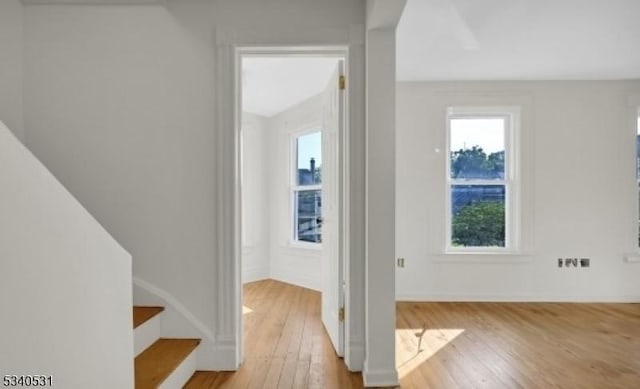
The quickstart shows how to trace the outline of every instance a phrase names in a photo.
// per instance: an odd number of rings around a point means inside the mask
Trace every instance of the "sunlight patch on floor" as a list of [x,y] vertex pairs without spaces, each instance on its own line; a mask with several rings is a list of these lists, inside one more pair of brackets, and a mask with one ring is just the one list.
[[399,377],[402,378],[409,374],[436,353],[465,331],[462,329],[430,329],[415,328],[411,329],[396,329],[396,360]]
[[243,306],[243,315],[246,315],[252,313],[253,311],[252,309],[244,305]]

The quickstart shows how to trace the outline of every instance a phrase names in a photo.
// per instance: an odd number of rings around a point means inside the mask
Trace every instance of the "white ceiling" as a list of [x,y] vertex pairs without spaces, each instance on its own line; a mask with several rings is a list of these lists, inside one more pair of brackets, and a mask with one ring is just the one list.
[[244,57],[242,63],[242,85],[243,111],[269,117],[279,113],[323,91],[327,85],[329,79],[336,67],[338,59],[334,58],[304,57]]
[[397,75],[400,80],[492,80],[623,79],[640,78],[640,0],[408,0],[397,30]]
[[[401,80],[578,80],[640,79],[640,0],[408,0],[397,30],[397,78]],[[272,116],[322,91],[335,65],[335,59],[317,58],[245,58],[243,65],[243,104],[246,111],[266,116]]]

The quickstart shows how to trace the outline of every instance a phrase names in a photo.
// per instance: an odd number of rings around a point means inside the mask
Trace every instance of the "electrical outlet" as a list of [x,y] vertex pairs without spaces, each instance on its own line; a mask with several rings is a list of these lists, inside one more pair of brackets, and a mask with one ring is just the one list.
[[575,258],[558,258],[558,266],[559,268],[566,267],[590,267],[590,258],[579,258],[573,257]]
[[397,258],[397,267],[402,268],[406,267],[405,266],[405,258],[401,257]]

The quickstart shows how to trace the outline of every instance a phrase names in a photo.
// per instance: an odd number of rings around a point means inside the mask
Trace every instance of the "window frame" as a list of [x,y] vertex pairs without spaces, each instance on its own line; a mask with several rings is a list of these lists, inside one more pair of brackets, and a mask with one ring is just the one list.
[[636,204],[636,252],[640,252],[640,173],[640,158],[638,158],[638,136],[640,136],[640,106],[638,106],[635,111],[634,126],[634,137],[635,159],[634,157],[636,163],[635,168],[635,174]]
[[320,190],[322,197],[322,183],[313,185],[298,185],[298,153],[297,144],[300,137],[318,132],[322,137],[322,130],[320,121],[316,121],[300,127],[300,129],[291,133],[290,138],[289,167],[289,185],[290,207],[289,205],[290,214],[291,232],[289,235],[290,246],[299,248],[312,249],[318,250],[322,248],[322,242],[313,242],[303,241],[298,239],[297,217],[297,193],[301,191],[307,191]]
[[[521,108],[517,106],[451,106],[446,109],[445,164],[445,245],[444,254],[518,254],[520,247],[520,160],[519,135],[521,124]],[[505,247],[484,247],[480,246],[458,247],[452,245],[452,224],[453,220],[452,209],[452,189],[454,185],[486,185],[505,186]],[[505,161],[504,166],[505,170],[503,179],[452,179],[451,174],[451,120],[456,119],[488,119],[491,118],[503,118],[505,125],[504,131]]]

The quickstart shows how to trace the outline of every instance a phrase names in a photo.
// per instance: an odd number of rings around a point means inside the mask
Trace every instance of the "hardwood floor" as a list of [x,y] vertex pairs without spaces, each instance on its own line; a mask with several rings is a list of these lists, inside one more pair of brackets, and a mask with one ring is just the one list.
[[517,303],[397,303],[396,360],[403,388],[640,388],[640,304],[559,304]]
[[361,373],[349,373],[341,358],[337,357],[321,322],[320,315],[320,293],[307,289],[272,280],[267,280],[244,284],[244,322],[245,362],[237,372],[197,372],[187,384],[186,388],[318,388],[326,389],[335,388],[346,389],[363,387]]
[[[505,303],[397,303],[396,358],[402,388],[571,388],[640,388],[640,304],[539,304]],[[342,360],[336,357],[320,320],[320,293],[271,280],[245,284],[245,362],[238,372],[197,372],[186,388],[363,388],[361,374],[347,372]]]

